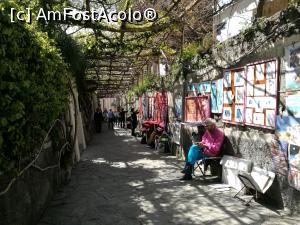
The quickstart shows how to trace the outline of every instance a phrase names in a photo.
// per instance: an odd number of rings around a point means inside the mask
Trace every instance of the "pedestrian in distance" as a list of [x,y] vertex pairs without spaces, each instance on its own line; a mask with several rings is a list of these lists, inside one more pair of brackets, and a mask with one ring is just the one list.
[[100,133],[102,129],[103,114],[101,109],[100,108],[99,106],[96,110],[95,114],[94,112],[94,117],[95,129],[97,133]]
[[137,114],[140,112],[137,110],[135,111],[133,107],[131,110],[131,130],[132,130],[131,134],[132,136],[136,136],[135,131],[135,130],[137,126],[138,121],[137,120]]
[[107,115],[108,119],[108,129],[113,129],[114,125],[114,114],[112,110],[113,109],[109,109],[109,111]]

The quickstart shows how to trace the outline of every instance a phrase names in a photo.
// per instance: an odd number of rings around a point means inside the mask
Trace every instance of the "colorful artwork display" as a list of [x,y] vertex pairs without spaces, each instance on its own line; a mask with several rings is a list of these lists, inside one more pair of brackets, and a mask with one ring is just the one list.
[[203,95],[205,96],[191,97],[186,97],[185,100],[185,122],[199,122],[203,121],[208,118],[209,118],[211,114],[209,113],[211,112],[210,105],[210,95]]
[[295,118],[300,118],[300,93],[297,93],[293,95],[288,95],[286,98],[286,105],[288,113],[292,116],[297,117]]
[[300,42],[286,48],[286,89],[289,91],[293,91],[300,90]]
[[222,113],[223,99],[223,79],[219,79],[211,82],[211,112],[214,113]]
[[244,123],[244,119],[245,91],[245,72],[244,68],[237,68],[239,69],[234,69],[229,71],[225,71],[224,73],[223,92],[223,112],[222,116],[223,122],[232,123],[238,123],[242,124]]
[[[279,148],[280,151],[285,153],[285,155],[288,155],[288,179],[290,186],[294,187],[295,189],[300,190],[300,137],[300,119],[292,116],[286,116],[282,117],[277,115],[276,124],[276,134],[278,138],[278,142],[280,143]],[[282,157],[282,153],[278,156]],[[279,161],[283,164],[283,160]],[[272,153],[273,155],[273,150]]]
[[[277,60],[271,60],[265,62],[255,63],[247,66],[246,82],[247,82],[246,89],[246,124],[249,125],[257,126],[271,129],[275,129],[276,116],[277,96]],[[251,113],[253,114],[251,117]]]

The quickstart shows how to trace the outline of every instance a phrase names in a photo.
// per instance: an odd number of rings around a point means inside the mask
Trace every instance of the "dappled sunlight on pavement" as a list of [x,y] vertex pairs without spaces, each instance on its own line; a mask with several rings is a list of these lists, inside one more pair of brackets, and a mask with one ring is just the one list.
[[126,225],[156,224],[163,225],[180,224],[184,225],[193,224],[217,224],[221,225],[228,224],[232,225],[239,224],[300,224],[300,221],[292,220],[283,220],[278,212],[267,208],[253,201],[249,207],[245,206],[238,200],[233,198],[235,190],[217,191],[213,186],[214,182],[205,181],[198,177],[192,181],[185,182],[178,180],[181,176],[180,169],[184,164],[173,156],[160,154],[140,143],[138,138],[130,136],[129,130],[117,129],[104,132],[95,136],[94,139],[82,156],[81,162],[74,168],[71,182],[59,191],[49,206],[39,224],[40,225]]

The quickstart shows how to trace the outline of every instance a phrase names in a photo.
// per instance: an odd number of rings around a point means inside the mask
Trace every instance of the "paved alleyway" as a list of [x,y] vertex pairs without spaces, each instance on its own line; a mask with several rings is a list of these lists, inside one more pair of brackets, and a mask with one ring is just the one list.
[[239,224],[300,224],[300,220],[282,219],[279,213],[253,202],[250,207],[244,206],[239,200],[232,198],[234,191],[220,192],[211,187],[212,184],[199,179],[189,182],[178,181],[181,175],[179,171],[183,163],[172,156],[161,155],[143,145],[135,138],[128,136],[129,132],[119,129],[93,136],[93,142],[83,154],[81,161],[73,171],[71,182],[59,191],[42,218],[39,225],[147,225],[153,224],[160,225],[180,224],[184,225],[195,224],[228,224],[232,225]]

